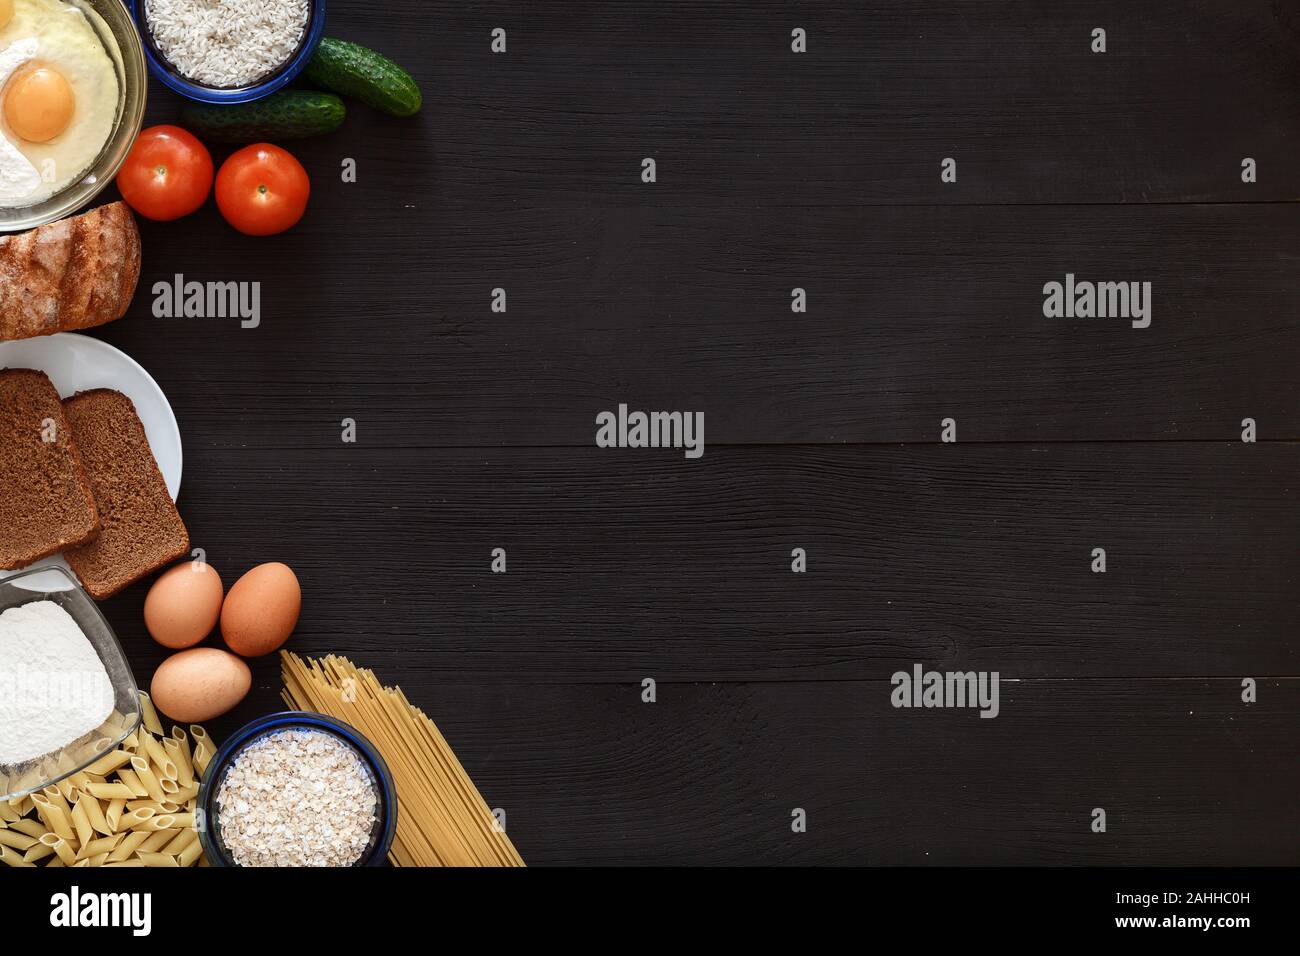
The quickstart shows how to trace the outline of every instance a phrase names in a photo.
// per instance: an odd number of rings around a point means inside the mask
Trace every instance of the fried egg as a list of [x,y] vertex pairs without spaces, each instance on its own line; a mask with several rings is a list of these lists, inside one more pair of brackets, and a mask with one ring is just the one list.
[[118,73],[102,41],[83,10],[63,0],[0,0],[0,206],[26,206],[45,200],[84,174],[101,152],[113,132],[119,101]]

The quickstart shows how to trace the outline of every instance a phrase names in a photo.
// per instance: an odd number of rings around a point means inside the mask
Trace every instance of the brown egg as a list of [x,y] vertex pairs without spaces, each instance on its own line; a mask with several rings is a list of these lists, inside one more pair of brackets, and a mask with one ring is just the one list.
[[246,696],[251,686],[251,673],[244,661],[226,651],[214,648],[194,648],[173,654],[159,666],[152,679],[150,691],[155,706],[173,720],[183,723],[206,721],[229,711]]
[[157,579],[150,589],[144,603],[144,620],[149,633],[159,644],[172,649],[186,648],[197,644],[212,632],[220,616],[224,590],[219,574],[204,562],[190,561],[168,570]]
[[297,623],[301,608],[301,592],[298,580],[290,568],[280,563],[267,563],[252,568],[232,586],[225,599],[221,614],[221,631],[226,644],[235,652],[246,657],[260,656],[274,652],[287,640]]

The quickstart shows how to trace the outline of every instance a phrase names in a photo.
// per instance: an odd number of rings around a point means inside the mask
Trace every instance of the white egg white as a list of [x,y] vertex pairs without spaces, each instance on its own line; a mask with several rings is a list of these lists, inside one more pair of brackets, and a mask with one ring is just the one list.
[[[41,188],[41,176],[36,168],[9,138],[7,134],[0,137],[0,205],[19,205]],[[35,56],[38,44],[35,39],[30,38],[14,42],[0,51],[0,90],[4,87],[15,72]]]
[[[3,119],[3,96],[0,92],[0,185],[0,205],[11,207],[32,205],[50,197],[84,174],[97,158],[112,134],[119,103],[118,74],[108,53],[82,9],[63,0],[14,0],[14,17],[0,32],[0,90],[18,68],[31,61],[53,69],[63,75],[73,90],[76,105],[68,128],[47,143],[32,143],[19,138]],[[30,54],[4,69],[30,49]]]

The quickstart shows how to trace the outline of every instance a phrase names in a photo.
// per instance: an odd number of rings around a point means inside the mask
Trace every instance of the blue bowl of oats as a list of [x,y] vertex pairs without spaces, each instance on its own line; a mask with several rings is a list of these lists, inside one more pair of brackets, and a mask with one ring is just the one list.
[[210,762],[201,785],[197,823],[208,862],[214,866],[247,867],[343,867],[384,865],[395,833],[398,805],[394,785],[386,763],[371,743],[354,728],[332,718],[308,712],[281,712],[255,720],[230,736]]
[[258,100],[284,87],[300,74],[319,46],[325,26],[325,0],[127,0],[139,27],[149,71],[165,85],[181,95],[204,103],[235,104]]

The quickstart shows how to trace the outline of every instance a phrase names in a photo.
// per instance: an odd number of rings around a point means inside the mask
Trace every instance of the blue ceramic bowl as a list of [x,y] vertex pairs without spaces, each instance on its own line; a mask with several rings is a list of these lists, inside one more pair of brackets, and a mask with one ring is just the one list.
[[300,74],[315,52],[323,36],[326,8],[325,0],[309,0],[308,21],[299,47],[284,65],[274,72],[251,85],[238,88],[217,88],[205,86],[188,79],[174,69],[155,45],[149,30],[144,8],[149,0],[125,0],[137,24],[150,72],[166,86],[181,95],[200,102],[226,105],[250,102],[264,97],[283,88]]
[[367,738],[354,728],[327,716],[304,711],[286,711],[262,717],[244,726],[225,741],[210,762],[204,774],[198,799],[200,839],[209,863],[217,867],[237,867],[221,838],[221,816],[216,797],[226,770],[247,746],[278,731],[293,730],[320,731],[333,734],[355,750],[370,770],[375,783],[378,801],[378,815],[366,850],[354,866],[363,867],[384,867],[395,833],[398,805],[394,783],[385,762]]

